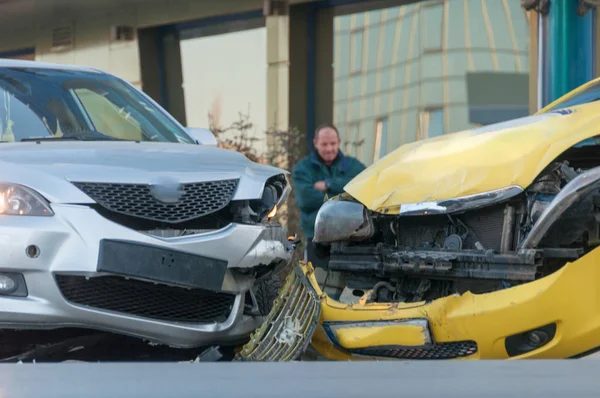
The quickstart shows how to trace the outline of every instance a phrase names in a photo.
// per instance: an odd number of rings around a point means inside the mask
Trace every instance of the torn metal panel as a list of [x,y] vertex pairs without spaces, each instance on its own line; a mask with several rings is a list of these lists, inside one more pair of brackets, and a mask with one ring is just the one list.
[[570,147],[597,134],[597,115],[600,111],[600,103],[596,102],[564,112],[550,112],[530,116],[492,125],[415,142],[402,146],[364,171],[345,187],[346,192],[363,204],[370,210],[390,214],[399,214],[402,206],[454,199],[502,189],[513,186],[525,189],[553,160]]

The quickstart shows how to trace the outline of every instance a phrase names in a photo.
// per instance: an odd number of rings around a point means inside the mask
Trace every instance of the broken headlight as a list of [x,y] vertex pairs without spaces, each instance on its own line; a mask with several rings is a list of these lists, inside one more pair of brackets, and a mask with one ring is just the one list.
[[287,177],[285,174],[280,174],[268,179],[264,186],[261,198],[253,200],[239,202],[234,205],[234,217],[241,222],[246,223],[250,223],[267,222],[276,216],[278,211],[288,198],[291,190],[291,186]]
[[371,238],[374,233],[374,227],[373,222],[365,206],[356,201],[342,200],[328,200],[322,205],[317,214],[315,222],[315,232],[313,240],[316,243],[329,243],[343,241],[359,241]]
[[0,183],[0,215],[31,216],[51,216],[54,214],[50,207],[48,202],[37,192],[27,187],[18,184]]
[[264,222],[268,221],[276,216],[278,210],[288,198],[291,188],[289,181],[286,175],[280,174],[273,177],[266,181],[262,197],[259,201],[254,201],[254,206],[251,205],[258,215],[258,219]]

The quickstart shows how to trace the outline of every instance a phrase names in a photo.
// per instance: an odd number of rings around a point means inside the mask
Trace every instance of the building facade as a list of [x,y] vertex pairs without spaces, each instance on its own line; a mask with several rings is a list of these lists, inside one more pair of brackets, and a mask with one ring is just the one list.
[[526,115],[529,113],[529,19],[519,1],[503,0],[447,0],[443,1],[427,1],[365,12],[343,15],[335,17],[334,113],[335,122],[344,129],[344,148],[368,164],[405,143]]
[[561,0],[539,13],[542,2],[530,1],[527,11],[520,0],[230,0],[218,2],[213,0],[5,0],[0,3],[0,57],[92,66],[112,72],[144,90],[185,125],[202,128],[214,123],[226,128],[247,114],[254,127],[248,132],[259,141],[255,145],[260,153],[268,149],[265,129],[294,127],[306,133],[309,150],[316,125],[332,121],[340,127],[344,150],[370,164],[405,143],[527,115],[569,88],[596,75],[598,58],[594,40],[600,31],[594,21],[598,10],[591,7],[585,18],[576,13],[585,0]]

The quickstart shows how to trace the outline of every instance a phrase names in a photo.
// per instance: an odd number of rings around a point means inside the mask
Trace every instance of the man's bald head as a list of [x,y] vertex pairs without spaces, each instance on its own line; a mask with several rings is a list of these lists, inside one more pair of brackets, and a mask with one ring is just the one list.
[[313,144],[319,155],[328,166],[335,160],[338,155],[341,141],[338,129],[332,124],[325,124],[318,127],[315,132]]

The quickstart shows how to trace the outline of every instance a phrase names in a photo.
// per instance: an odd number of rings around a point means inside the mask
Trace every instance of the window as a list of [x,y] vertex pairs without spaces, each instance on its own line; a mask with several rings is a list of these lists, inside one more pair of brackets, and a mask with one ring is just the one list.
[[346,135],[346,145],[345,152],[354,156],[357,156],[358,143],[359,139],[359,123],[352,123],[348,125]]
[[123,108],[118,107],[103,95],[90,90],[86,88],[77,88],[74,91],[86,110],[96,130],[111,137],[127,140],[143,140],[143,133],[139,122],[128,112]]
[[388,125],[388,121],[387,117],[378,119],[376,123],[375,134],[374,157],[374,162],[387,154],[387,141]]
[[361,73],[363,66],[363,49],[364,31],[365,30],[362,29],[351,32],[350,41],[351,45],[350,58],[350,73],[352,74]]
[[49,136],[48,128],[46,127],[45,120],[38,118],[34,111],[31,109],[29,104],[22,101],[0,87],[0,141],[5,142],[15,142],[31,136],[45,137]]
[[444,134],[444,111],[442,107],[438,108],[430,108],[426,110],[421,112],[419,120],[419,131],[420,135],[419,138],[427,138],[440,136]]
[[430,5],[426,4],[423,10],[424,14],[423,32],[424,36],[424,52],[442,52],[443,22],[443,18],[444,6],[443,2],[438,2]]
[[35,68],[0,68],[0,139],[4,141],[19,141],[23,139],[59,137],[67,136],[83,140],[95,140],[118,139],[148,141],[189,143],[193,142],[183,129],[137,91],[121,80],[110,75],[92,72]]

